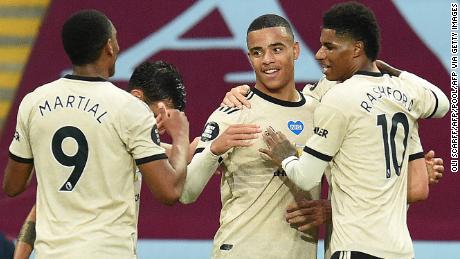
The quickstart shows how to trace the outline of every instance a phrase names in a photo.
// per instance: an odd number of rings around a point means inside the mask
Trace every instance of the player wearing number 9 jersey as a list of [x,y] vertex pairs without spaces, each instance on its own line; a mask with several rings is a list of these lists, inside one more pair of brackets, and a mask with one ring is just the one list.
[[314,134],[308,141],[300,158],[292,156],[293,148],[284,152],[282,146],[287,147],[277,133],[265,138],[272,147],[264,152],[278,162],[282,161],[282,165],[289,178],[301,188],[308,190],[321,180],[322,172],[331,160],[332,212],[333,228],[331,242],[332,258],[414,258],[410,235],[406,225],[407,197],[407,171],[409,151],[408,143],[417,120],[421,118],[442,117],[448,112],[449,102],[444,93],[433,85],[406,72],[397,77],[380,74],[375,64],[379,46],[379,32],[373,13],[363,5],[355,3],[344,3],[333,7],[323,15],[323,26],[320,39],[321,46],[316,55],[328,80],[341,82],[325,94],[314,114]]
[[35,167],[38,185],[36,206],[37,216],[35,249],[37,258],[136,258],[137,217],[134,196],[135,167],[138,166],[149,189],[164,203],[174,203],[180,197],[186,174],[188,139],[188,123],[184,115],[176,110],[170,111],[164,123],[165,130],[173,137],[171,158],[166,157],[164,149],[160,147],[155,118],[147,105],[128,93],[108,82],[107,78],[113,75],[115,62],[119,49],[116,39],[116,30],[106,16],[94,10],[85,10],[77,13],[65,22],[62,33],[64,47],[73,64],[73,74],[44,85],[25,96],[19,107],[15,136],[10,146],[10,157],[5,173],[3,187],[8,195],[15,196],[24,190],[31,171]]

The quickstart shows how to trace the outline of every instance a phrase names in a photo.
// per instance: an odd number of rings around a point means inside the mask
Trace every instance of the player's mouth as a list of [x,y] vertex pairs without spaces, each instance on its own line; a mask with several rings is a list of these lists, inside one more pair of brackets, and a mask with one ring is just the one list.
[[266,76],[273,77],[277,75],[280,70],[281,69],[275,68],[266,68],[268,69],[263,69],[262,71]]
[[326,74],[331,68],[332,67],[325,64],[320,64],[321,68],[323,74]]

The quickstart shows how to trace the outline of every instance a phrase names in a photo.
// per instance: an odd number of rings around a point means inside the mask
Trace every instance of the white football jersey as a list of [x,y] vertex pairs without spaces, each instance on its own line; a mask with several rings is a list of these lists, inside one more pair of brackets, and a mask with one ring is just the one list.
[[404,79],[376,73],[358,73],[351,78],[332,88],[323,96],[314,116],[314,133],[307,143],[304,151],[322,160],[331,161],[331,178],[333,217],[333,227],[331,244],[332,254],[336,251],[358,251],[384,258],[413,258],[413,249],[406,223],[407,199],[407,168],[410,151],[408,144],[415,127],[417,119],[429,117],[436,112],[437,99],[433,92]]
[[148,106],[133,96],[101,78],[92,78],[69,75],[50,83],[39,87],[23,99],[19,108],[15,137],[10,146],[10,157],[17,161],[34,163],[38,183],[37,198],[37,216],[35,249],[37,258],[136,258],[137,218],[135,180],[135,166],[146,162],[167,158],[164,149],[159,146],[159,140],[155,119]]
[[[317,230],[312,230],[308,235],[298,231],[287,223],[285,217],[287,206],[297,199],[319,199],[320,191],[319,185],[310,192],[303,192],[290,181],[283,170],[278,168],[274,163],[262,157],[258,149],[266,147],[261,136],[250,147],[230,149],[222,158],[224,170],[221,181],[221,192],[222,208],[220,216],[220,227],[215,235],[212,254],[213,258],[261,258],[265,259],[270,258],[316,258]],[[305,98],[299,93],[300,101],[294,102],[281,101],[265,94],[256,89],[252,89],[247,98],[251,104],[251,109],[241,109],[226,107],[219,108],[209,118],[197,150],[202,150],[227,129],[230,125],[238,123],[256,124],[265,129],[270,126],[282,132],[302,151],[303,143],[312,135],[312,114],[317,101],[309,97]]]

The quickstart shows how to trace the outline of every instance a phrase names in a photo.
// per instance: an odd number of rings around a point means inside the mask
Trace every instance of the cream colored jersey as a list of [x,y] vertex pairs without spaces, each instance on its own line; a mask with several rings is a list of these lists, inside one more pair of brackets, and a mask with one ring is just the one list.
[[416,85],[405,79],[374,73],[357,73],[351,78],[329,90],[323,97],[314,115],[314,134],[307,143],[304,151],[320,159],[327,161],[332,160],[332,175],[331,180],[332,192],[333,226],[331,245],[332,253],[336,251],[358,251],[384,258],[414,258],[413,249],[406,223],[407,197],[407,187],[408,143],[417,119],[429,117],[436,112],[437,102],[436,96],[431,91]]
[[[337,85],[337,81],[330,81],[323,77],[314,85],[306,85],[302,91],[305,96],[309,96],[317,100],[320,102],[324,95],[333,87]],[[409,154],[409,161],[424,157],[423,148],[420,139],[418,129],[418,121],[412,132],[408,146]],[[330,176],[328,169],[324,172],[328,180]],[[411,80],[411,78],[407,78],[406,80]]]
[[[330,81],[323,77],[314,85],[306,85],[302,92],[305,96],[309,96],[315,99],[320,102],[324,95],[333,87],[337,85],[337,81]],[[422,145],[420,141],[418,129],[418,123],[416,123],[412,132],[408,146],[409,154],[409,161],[424,157]],[[331,236],[332,232],[332,224],[326,223],[326,232],[324,240],[325,258],[330,258],[331,254],[330,245]],[[326,177],[329,184],[331,183],[331,168],[332,167],[328,166],[324,173]],[[329,185],[329,193],[328,198],[330,199],[332,192],[332,187],[333,186]]]
[[19,108],[15,137],[10,146],[10,157],[16,161],[34,163],[38,183],[37,198],[37,216],[35,249],[37,258],[136,258],[137,218],[135,195],[135,166],[140,164],[155,160],[167,158],[163,148],[158,146],[159,142],[154,116],[146,105],[133,96],[101,78],[90,78],[69,75],[38,88],[23,99]]
[[[304,234],[298,231],[287,223],[285,217],[287,205],[297,199],[305,197],[309,199],[318,199],[320,194],[320,185],[310,193],[302,192],[285,176],[285,172],[270,161],[262,157],[258,149],[265,146],[261,135],[250,147],[230,149],[222,158],[224,170],[221,181],[221,194],[222,208],[220,218],[220,226],[214,238],[212,257],[216,258],[263,259],[274,258],[278,259],[305,258],[316,258],[317,230],[313,230],[310,234]],[[247,98],[251,104],[251,109],[240,110],[236,108],[222,107],[215,111],[209,118],[197,150],[201,150],[226,130],[229,125],[239,123],[258,124],[263,130],[269,126],[281,131],[294,143],[301,149],[306,140],[311,136],[312,124],[312,112],[317,102],[311,98],[306,99],[299,93],[301,100],[297,102],[288,102],[279,100],[264,94],[256,89],[252,89]]]

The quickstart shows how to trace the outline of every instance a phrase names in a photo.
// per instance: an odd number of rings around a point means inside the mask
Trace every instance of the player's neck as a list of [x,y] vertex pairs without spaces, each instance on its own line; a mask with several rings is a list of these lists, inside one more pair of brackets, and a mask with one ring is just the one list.
[[74,66],[73,69],[73,75],[83,76],[90,77],[100,77],[106,79],[110,78],[109,77],[109,73],[108,69],[106,69],[94,64],[85,64],[87,65],[78,66]]
[[378,69],[375,61],[371,61],[369,60],[360,66],[360,67],[359,71],[372,72],[376,73],[380,73],[379,69]]
[[283,101],[294,102],[300,101],[299,100],[299,95],[294,83],[288,85],[277,89],[271,89],[263,85],[256,82],[255,88],[262,92],[263,93],[272,97]]

